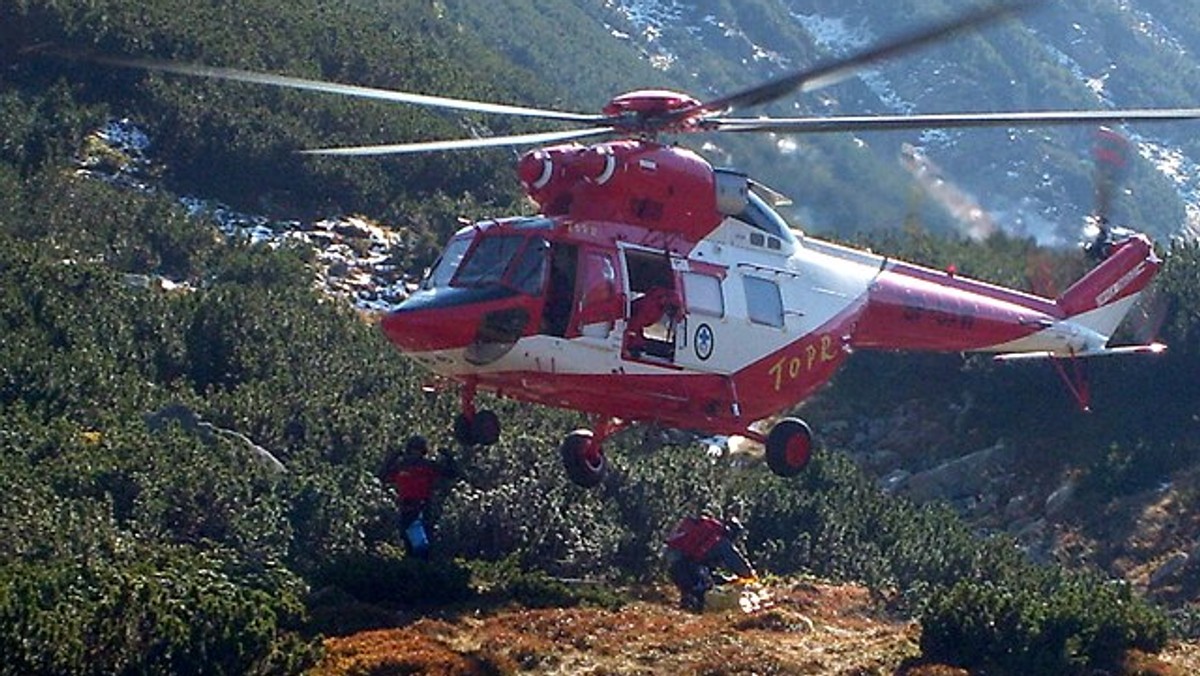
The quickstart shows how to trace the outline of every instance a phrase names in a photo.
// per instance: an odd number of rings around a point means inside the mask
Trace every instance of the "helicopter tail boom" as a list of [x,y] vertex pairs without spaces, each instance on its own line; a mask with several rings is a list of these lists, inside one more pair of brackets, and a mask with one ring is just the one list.
[[891,350],[966,351],[1005,353],[1049,353],[1060,357],[1107,350],[1109,338],[1162,265],[1147,237],[1136,234],[1114,245],[1108,257],[1054,300],[896,261],[888,261],[872,283],[866,308],[858,321],[854,335],[854,347]]

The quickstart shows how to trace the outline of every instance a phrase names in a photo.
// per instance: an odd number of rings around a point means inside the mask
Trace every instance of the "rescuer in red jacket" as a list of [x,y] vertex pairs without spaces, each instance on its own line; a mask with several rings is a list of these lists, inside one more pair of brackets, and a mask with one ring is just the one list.
[[424,559],[429,557],[428,519],[427,509],[440,482],[454,478],[457,472],[453,458],[446,449],[439,450],[439,458],[435,461],[428,458],[429,448],[427,439],[419,434],[408,438],[403,452],[394,452],[388,458],[381,473],[382,479],[394,489],[398,512],[397,525],[401,532],[408,555]]
[[757,577],[754,570],[736,543],[745,530],[737,518],[722,521],[708,514],[702,514],[697,517],[689,516],[680,521],[666,541],[666,560],[670,577],[680,593],[680,602],[683,609],[695,612],[703,612],[705,605],[705,595],[714,585],[714,570],[718,569],[733,574],[733,578],[720,577],[721,583]]
[[674,324],[679,318],[682,307],[682,302],[677,292],[672,288],[657,286],[652,288],[632,302],[631,311],[626,330],[626,349],[637,358],[646,353],[661,357],[670,357],[674,349],[672,339],[665,341],[647,336],[645,332],[647,328],[661,321],[666,321],[667,336],[671,336]]

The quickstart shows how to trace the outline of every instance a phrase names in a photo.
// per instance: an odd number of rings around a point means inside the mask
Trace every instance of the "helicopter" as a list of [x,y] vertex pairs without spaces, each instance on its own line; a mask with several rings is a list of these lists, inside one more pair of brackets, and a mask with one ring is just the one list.
[[[800,134],[911,129],[1131,123],[1200,118],[1200,109],[1068,110],[814,117],[731,117],[732,113],[833,84],[870,65],[1023,11],[1036,3],[1022,2],[986,7],[738,92],[704,101],[679,92],[647,89],[622,93],[591,114],[433,96],[225,68],[118,57],[89,57],[107,64],[397,102],[446,110],[533,118],[565,124],[567,129],[502,136],[302,150],[310,154],[349,156],[438,152],[533,146],[517,160],[516,176],[540,213],[463,222],[412,295],[380,319],[381,330],[399,352],[460,389],[453,434],[462,445],[494,444],[502,433],[498,414],[477,404],[480,392],[585,413],[591,426],[568,433],[558,448],[568,477],[579,486],[597,487],[607,474],[604,440],[633,425],[648,424],[714,435],[739,435],[764,445],[766,465],[778,476],[797,476],[813,457],[813,432],[803,419],[786,414],[828,381],[857,350],[991,353],[999,359],[1075,360],[1095,356],[1162,352],[1162,343],[1109,346],[1109,339],[1162,266],[1151,241],[1140,233],[1111,227],[1101,211],[1091,252],[1098,264],[1053,299],[815,238],[791,226],[779,212],[780,194],[736,169],[720,168],[666,137],[700,132]],[[764,434],[755,423],[775,420]]]

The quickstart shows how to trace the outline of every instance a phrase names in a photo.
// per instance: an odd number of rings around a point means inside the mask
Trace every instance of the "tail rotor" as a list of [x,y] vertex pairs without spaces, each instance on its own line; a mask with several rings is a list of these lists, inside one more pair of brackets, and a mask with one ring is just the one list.
[[1110,127],[1100,125],[1095,132],[1093,148],[1095,197],[1093,212],[1084,228],[1085,241],[1084,251],[1097,262],[1108,256],[1114,243],[1120,235],[1133,234],[1123,228],[1115,228],[1112,224],[1112,207],[1117,191],[1128,175],[1131,164],[1131,148],[1127,138]]
[[[1084,250],[1095,263],[1102,261],[1112,253],[1115,244],[1136,233],[1131,229],[1114,225],[1112,221],[1113,205],[1121,185],[1127,180],[1133,161],[1131,144],[1125,136],[1106,126],[1096,128],[1093,150],[1095,190],[1095,208],[1084,229],[1085,237]],[[1148,344],[1157,341],[1159,330],[1164,322],[1167,306],[1165,298],[1152,287],[1144,292],[1126,318],[1126,325],[1133,341],[1139,344]]]

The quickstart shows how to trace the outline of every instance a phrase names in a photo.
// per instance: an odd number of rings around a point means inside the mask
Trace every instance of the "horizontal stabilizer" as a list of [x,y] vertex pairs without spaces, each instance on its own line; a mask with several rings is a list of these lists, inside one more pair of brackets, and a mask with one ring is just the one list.
[[1168,348],[1164,343],[1150,343],[1150,344],[1108,347],[1065,355],[1047,351],[997,354],[993,357],[993,361],[1013,361],[1039,359],[1085,358],[1132,354],[1158,354],[1163,352]]

